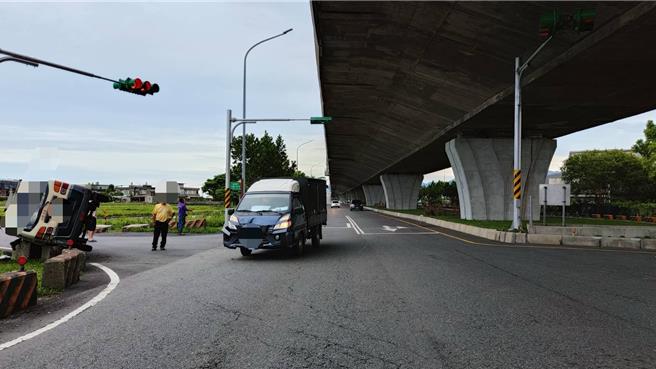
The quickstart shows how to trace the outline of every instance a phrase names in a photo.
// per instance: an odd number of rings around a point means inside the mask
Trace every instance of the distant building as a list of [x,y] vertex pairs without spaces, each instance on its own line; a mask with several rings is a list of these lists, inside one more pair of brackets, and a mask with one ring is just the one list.
[[155,188],[152,186],[147,184],[141,185],[137,185],[131,184],[128,186],[119,186],[115,187],[116,191],[120,192],[122,194],[117,198],[121,201],[126,202],[138,202],[153,203],[155,192]]
[[17,189],[19,182],[19,180],[7,179],[0,179],[0,197],[7,197],[12,193],[14,193]]
[[189,200],[200,199],[201,197],[200,192],[200,188],[192,187],[188,187],[184,186],[184,183],[178,183],[179,187],[179,196],[185,198]]
[[91,190],[101,192],[106,192],[109,188],[109,187],[113,185],[109,184],[101,184],[98,182],[94,183],[90,183],[85,186]]
[[556,172],[549,172],[547,176],[547,184],[564,184],[564,182],[562,178],[562,173],[558,171]]

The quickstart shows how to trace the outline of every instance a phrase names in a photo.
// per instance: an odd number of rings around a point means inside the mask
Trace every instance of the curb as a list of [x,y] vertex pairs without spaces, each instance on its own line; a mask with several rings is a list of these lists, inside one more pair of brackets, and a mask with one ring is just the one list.
[[482,238],[506,244],[532,244],[550,246],[570,246],[584,248],[607,249],[637,251],[656,251],[656,239],[623,238],[611,237],[595,237],[552,234],[521,233],[501,231],[441,220],[434,218],[421,215],[414,215],[379,209],[368,207],[364,207],[368,210],[392,216],[416,221],[471,235]]

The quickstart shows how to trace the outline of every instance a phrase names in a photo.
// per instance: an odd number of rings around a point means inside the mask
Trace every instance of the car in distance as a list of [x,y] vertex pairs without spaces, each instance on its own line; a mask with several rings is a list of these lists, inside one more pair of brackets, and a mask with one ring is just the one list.
[[340,204],[339,200],[332,200],[330,207],[333,208],[340,208]]
[[363,211],[364,210],[362,201],[357,199],[355,199],[351,201],[350,206],[350,211],[357,210]]

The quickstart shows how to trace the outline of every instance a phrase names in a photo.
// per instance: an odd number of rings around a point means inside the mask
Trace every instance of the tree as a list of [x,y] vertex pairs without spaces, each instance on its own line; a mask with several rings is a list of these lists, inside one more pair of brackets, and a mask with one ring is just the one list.
[[225,181],[225,173],[222,174],[219,174],[213,177],[214,178],[207,179],[201,188],[202,191],[210,195],[214,201],[224,201]]
[[430,204],[442,204],[446,198],[449,200],[449,204],[453,205],[458,203],[457,190],[455,181],[446,182],[442,181],[433,181],[420,189],[420,194],[419,196],[422,202]]
[[641,155],[643,159],[643,162],[652,181],[656,181],[656,126],[652,120],[649,120],[644,131],[645,139],[639,139],[633,147],[632,146],[633,151]]
[[566,182],[571,183],[573,194],[594,196],[596,202],[599,206],[608,195],[614,199],[635,200],[645,200],[650,198],[652,192],[647,171],[640,157],[632,153],[619,150],[593,150],[572,155],[564,162],[561,169],[563,178]]
[[[248,134],[246,138],[246,149],[247,153],[246,164],[246,180],[248,185],[262,178],[279,177],[290,177],[295,174],[297,167],[295,161],[290,161],[287,155],[285,142],[280,135],[275,140],[266,131],[261,138],[257,138],[252,134]],[[241,178],[241,151],[242,143],[241,137],[234,137],[232,145],[232,153],[233,161],[231,173],[232,178],[236,179]]]
[[644,131],[645,139],[639,139],[636,143],[632,148],[633,151],[640,154],[643,158],[653,157],[656,152],[656,125],[652,120],[648,120],[646,127]]
[[[262,178],[279,177],[305,177],[304,173],[297,170],[296,163],[289,160],[286,151],[286,146],[281,136],[278,136],[275,140],[266,131],[260,139],[251,134],[246,135],[247,162],[246,179],[248,185]],[[225,173],[214,176],[214,177],[207,180],[202,187],[202,190],[207,193],[216,201],[224,201]],[[233,137],[231,153],[232,157],[230,176],[232,182],[240,181],[241,177],[241,150],[242,144],[241,137]],[[233,190],[233,203],[238,199],[237,194]]]

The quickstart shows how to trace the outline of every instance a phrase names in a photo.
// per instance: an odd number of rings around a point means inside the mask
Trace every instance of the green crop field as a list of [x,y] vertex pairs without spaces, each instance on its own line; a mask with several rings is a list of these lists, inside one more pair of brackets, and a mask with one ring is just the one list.
[[[150,224],[152,220],[152,211],[155,204],[139,203],[102,203],[96,212],[97,222],[99,224],[111,225],[110,232],[121,232],[124,226],[132,224]],[[188,213],[187,220],[205,219],[207,223],[206,227],[197,229],[185,229],[185,232],[194,233],[216,233],[220,231],[224,222],[223,205],[204,204],[200,205],[187,205],[191,212]],[[152,232],[153,228],[149,225],[148,227],[134,229],[133,231],[140,232]],[[177,218],[177,206],[174,204],[171,206]]]

